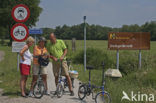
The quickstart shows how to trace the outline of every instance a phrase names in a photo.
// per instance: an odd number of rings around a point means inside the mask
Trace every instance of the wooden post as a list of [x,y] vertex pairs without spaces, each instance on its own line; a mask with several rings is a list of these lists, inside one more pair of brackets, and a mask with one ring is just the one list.
[[72,50],[73,52],[76,51],[76,38],[72,38]]

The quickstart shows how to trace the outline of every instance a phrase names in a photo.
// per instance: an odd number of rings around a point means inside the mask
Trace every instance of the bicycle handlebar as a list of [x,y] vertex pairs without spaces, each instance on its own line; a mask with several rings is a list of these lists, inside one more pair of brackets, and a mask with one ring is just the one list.
[[38,58],[44,56],[48,56],[48,54],[45,54],[36,56],[33,55],[34,58]]
[[61,59],[57,59],[56,63],[57,62],[61,62],[64,60],[61,61]]

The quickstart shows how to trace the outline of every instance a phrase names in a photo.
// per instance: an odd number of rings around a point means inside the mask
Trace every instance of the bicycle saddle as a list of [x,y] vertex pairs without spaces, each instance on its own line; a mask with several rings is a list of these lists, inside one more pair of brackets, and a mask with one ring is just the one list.
[[95,68],[92,66],[89,66],[85,67],[89,70],[91,70]]

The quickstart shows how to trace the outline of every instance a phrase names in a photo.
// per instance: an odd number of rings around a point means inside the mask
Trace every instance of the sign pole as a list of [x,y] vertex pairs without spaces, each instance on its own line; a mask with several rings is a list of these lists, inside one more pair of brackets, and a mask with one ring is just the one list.
[[141,69],[141,50],[139,50],[139,69]]
[[[13,49],[12,47],[12,52],[17,52],[17,71],[19,71],[19,64],[20,60],[19,49],[21,50],[22,49],[21,46],[24,47],[21,45],[23,45],[22,41],[26,40],[29,34],[29,30],[28,30],[27,26],[21,23],[20,23],[13,25],[13,27],[11,29],[11,34],[12,40],[13,38],[16,42],[17,41],[22,43],[17,43],[13,42],[12,45]],[[30,16],[30,12],[29,8],[25,5],[24,4],[20,4],[15,6],[12,8],[11,14],[13,19],[17,22],[26,22]]]
[[117,50],[117,56],[116,54],[117,58],[116,56],[117,60],[116,58],[117,62],[116,60],[117,65],[116,63],[116,68],[119,69],[119,50]]
[[35,35],[35,46],[36,44],[36,33]]
[[19,57],[19,51],[17,54],[17,71],[19,71],[19,59],[20,55]]
[[84,71],[86,71],[86,24],[85,19],[86,21],[86,16],[84,16]]
[[33,37],[35,37],[35,46],[37,43],[37,35],[41,34],[39,35],[43,34],[43,30],[41,29],[29,29],[29,34],[33,34]]

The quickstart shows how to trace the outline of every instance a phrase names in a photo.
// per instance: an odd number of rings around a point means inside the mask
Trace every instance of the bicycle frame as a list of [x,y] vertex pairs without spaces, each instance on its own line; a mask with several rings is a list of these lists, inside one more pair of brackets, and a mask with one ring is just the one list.
[[102,74],[102,86],[101,87],[102,93],[104,96],[104,91],[105,79],[104,81],[105,76],[104,71],[104,61],[102,64],[103,69]]
[[62,74],[61,76],[62,72],[62,61],[59,62],[61,62],[60,66],[61,65],[59,69],[58,82],[56,88],[56,96],[57,94],[58,98],[61,98],[63,94],[64,90],[64,88],[62,82],[64,82],[63,78],[62,80]]
[[[34,84],[33,93],[35,97],[36,98],[40,99],[44,94],[45,90],[45,85],[41,76],[41,65],[39,65],[39,69],[38,76],[36,83]],[[36,88],[36,86],[37,86],[37,87]]]
[[[98,103],[100,102],[97,102],[97,99],[100,94],[102,94],[103,98],[105,96],[107,96],[109,102],[107,103],[110,103],[111,99],[108,92],[107,91],[106,92],[104,88],[105,82],[104,77],[105,79],[104,70],[104,61],[102,65],[103,66],[102,77],[102,86],[98,86],[94,85],[91,84],[91,69],[93,69],[93,67],[88,66],[87,70],[88,68],[89,70],[89,80],[87,84],[83,83],[85,84],[81,83],[83,84],[80,83],[78,94],[79,98],[82,100],[87,96],[91,95],[89,94],[92,93],[92,99],[94,99],[95,99],[95,102]],[[93,93],[94,93],[93,90],[95,88],[101,89],[101,91],[96,94],[95,98],[94,98]],[[82,93],[81,91],[82,88]]]
[[102,86],[100,87],[101,91],[97,93],[96,97],[95,98],[95,102],[97,103],[101,103],[98,101],[98,97],[103,98],[102,101],[104,102],[105,100],[105,103],[111,103],[111,98],[108,92],[107,91],[106,92],[104,88],[105,82],[104,77],[105,79],[104,68],[104,61],[102,64],[103,68],[102,75]]
[[[59,69],[59,70],[58,83],[64,82],[64,83],[68,84],[67,79],[68,78],[64,78],[63,80],[61,73],[62,75],[62,61],[60,61],[60,65],[61,65]],[[68,65],[70,65],[69,63]],[[69,68],[68,67],[68,69],[69,69]]]
[[104,85],[101,87],[102,95],[104,95],[105,94]]
[[[90,92],[91,94],[93,89],[94,88],[92,84],[91,83],[91,70],[89,70],[89,81],[87,85],[87,89],[88,88],[91,90],[87,91],[86,95],[88,92],[90,96]],[[93,97],[93,94],[92,95]]]
[[42,80],[41,73],[41,64],[39,67],[38,78],[38,80]]
[[60,62],[61,64],[59,65],[61,65],[59,69],[59,72],[58,83],[61,83],[63,81],[62,77],[61,73],[62,75],[62,61]]
[[89,82],[88,82],[90,89],[91,87],[91,70],[89,70]]
[[[89,70],[89,79],[88,83],[84,84],[81,85],[85,85],[87,90],[86,93],[87,94],[89,95],[94,92],[91,91],[95,88],[97,88],[97,87],[91,84],[91,70]],[[93,98],[93,93],[92,96]]]

